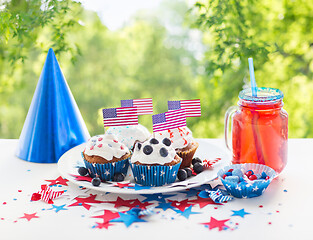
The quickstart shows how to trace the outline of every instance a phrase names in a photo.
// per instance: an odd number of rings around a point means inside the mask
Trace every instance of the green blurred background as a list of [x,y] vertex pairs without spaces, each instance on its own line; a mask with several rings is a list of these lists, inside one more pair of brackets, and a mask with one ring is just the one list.
[[[285,108],[289,114],[289,137],[313,137],[313,81],[313,6],[311,0],[288,1],[274,0],[214,0],[202,1],[164,0],[152,8],[138,10],[121,26],[115,29],[110,29],[95,11],[87,10],[83,3],[66,0],[14,0],[0,2],[0,138],[19,138],[27,112],[49,48],[53,48],[91,135],[102,133],[103,129],[100,108],[119,107],[121,99],[153,97],[154,113],[160,113],[167,110],[167,100],[201,98],[202,118],[188,118],[187,123],[197,138],[223,137],[224,114],[228,107],[237,103],[239,90],[249,86],[248,57],[253,57],[254,61],[257,85],[282,89],[284,96]],[[139,122],[151,129],[151,116],[140,116]],[[120,10],[112,13],[115,17],[122,17],[128,7],[121,4]],[[104,3],[110,9],[110,0]]]

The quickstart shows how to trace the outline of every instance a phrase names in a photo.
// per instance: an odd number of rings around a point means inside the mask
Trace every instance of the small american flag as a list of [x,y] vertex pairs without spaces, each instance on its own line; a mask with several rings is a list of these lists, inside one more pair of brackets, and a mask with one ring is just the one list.
[[125,100],[121,100],[121,107],[137,107],[138,116],[139,115],[144,115],[153,114],[153,105],[152,98],[146,98],[142,99],[135,99]]
[[200,99],[196,99],[192,100],[188,100],[172,101],[168,101],[168,110],[185,109],[186,111],[186,117],[200,117],[201,115],[201,108]]
[[114,108],[102,109],[103,113],[103,119],[104,127],[115,126],[132,125],[136,125],[138,124],[138,120],[137,107],[122,107],[118,108]]
[[157,114],[152,116],[153,128],[153,132],[163,131],[166,130],[175,128],[182,127],[186,126],[186,111],[183,109],[179,109],[181,110],[175,110],[163,113]]

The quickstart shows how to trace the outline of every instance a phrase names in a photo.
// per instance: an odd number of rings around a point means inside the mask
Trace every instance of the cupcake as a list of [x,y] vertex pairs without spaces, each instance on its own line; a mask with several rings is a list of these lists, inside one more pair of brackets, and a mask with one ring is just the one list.
[[130,152],[128,148],[122,143],[118,141],[117,137],[112,134],[105,134],[92,137],[88,142],[82,154],[86,168],[88,169],[89,174],[92,178],[99,177],[102,181],[113,180],[114,174],[117,173],[122,173],[126,175],[128,168],[129,164]]
[[181,127],[173,129],[172,129],[155,133],[155,138],[160,139],[164,138],[165,137],[170,139],[172,143],[172,145],[178,155],[182,158],[182,162],[180,168],[190,167],[194,155],[199,145],[192,137],[192,133],[188,127]]
[[142,143],[136,143],[130,162],[135,182],[145,186],[160,186],[171,183],[175,182],[178,170],[181,163],[181,159],[176,153],[174,149],[171,145],[171,141],[167,138],[163,138],[162,140],[157,140],[156,138],[152,138]]
[[117,137],[119,141],[125,144],[128,148],[132,150],[136,142],[143,142],[150,138],[151,134],[148,130],[147,128],[142,125],[138,124],[138,125],[118,126],[113,127],[109,127],[106,132],[107,133],[113,134]]

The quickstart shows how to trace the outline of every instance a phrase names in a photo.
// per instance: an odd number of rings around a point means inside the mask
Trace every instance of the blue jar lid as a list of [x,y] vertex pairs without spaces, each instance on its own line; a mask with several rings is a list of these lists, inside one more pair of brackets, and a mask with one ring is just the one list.
[[284,95],[283,94],[281,90],[273,88],[259,87],[257,87],[257,96],[252,96],[252,92],[251,88],[247,88],[243,90],[239,93],[239,98],[243,100],[249,101],[260,102],[264,102],[280,100],[282,99]]

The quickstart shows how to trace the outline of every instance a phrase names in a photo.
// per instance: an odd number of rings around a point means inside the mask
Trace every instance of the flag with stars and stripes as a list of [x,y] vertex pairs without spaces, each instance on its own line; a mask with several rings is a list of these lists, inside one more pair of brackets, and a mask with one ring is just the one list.
[[138,116],[139,115],[146,115],[153,114],[153,105],[152,98],[146,98],[142,99],[135,99],[125,100],[121,100],[121,107],[137,107]]
[[104,127],[116,126],[131,125],[138,125],[138,120],[137,107],[121,107],[119,108],[114,108],[102,109],[103,115],[103,119]]
[[172,101],[168,101],[168,110],[171,111],[171,110],[184,109],[186,110],[186,117],[200,117],[201,115],[201,108],[200,99],[196,99],[192,100],[186,100]]
[[152,116],[153,128],[153,132],[163,131],[166,130],[181,127],[185,127],[186,125],[186,111],[183,109],[179,109],[181,110],[175,110],[163,113],[157,114]]

